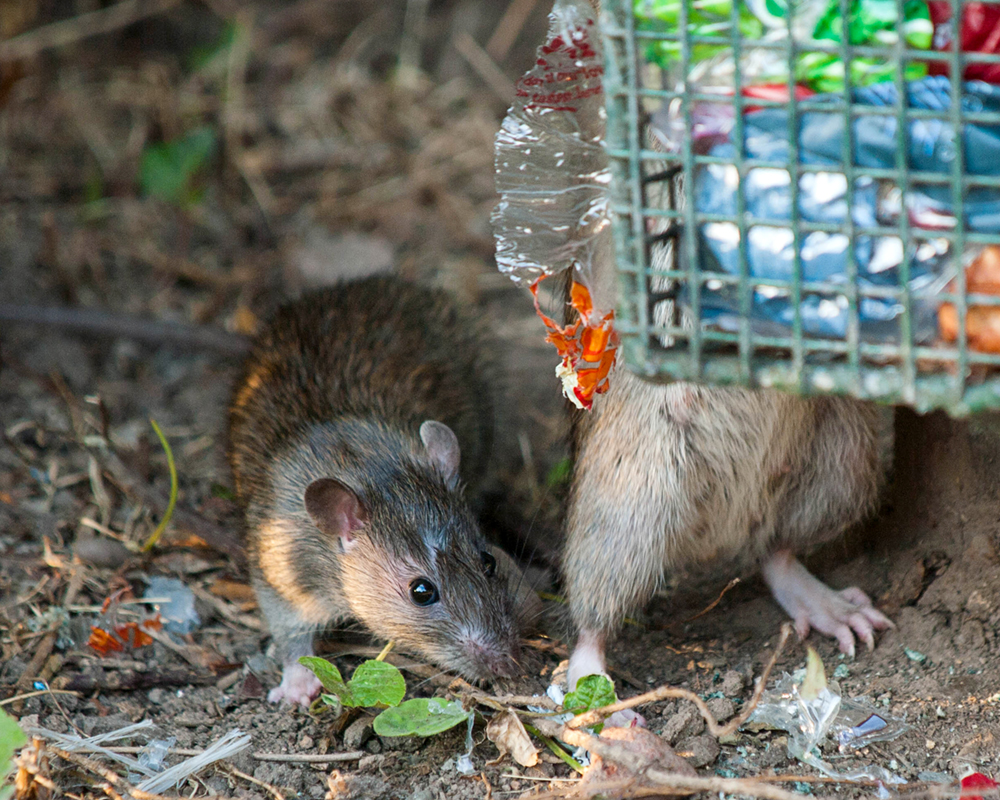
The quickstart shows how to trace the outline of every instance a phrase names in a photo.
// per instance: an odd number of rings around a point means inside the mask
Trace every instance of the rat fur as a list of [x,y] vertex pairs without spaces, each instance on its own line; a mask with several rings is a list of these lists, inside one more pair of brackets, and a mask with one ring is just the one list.
[[[572,689],[580,677],[605,671],[605,647],[627,616],[644,606],[656,590],[707,576],[717,577],[760,570],[774,597],[794,621],[800,637],[813,629],[837,639],[841,651],[854,655],[855,635],[872,648],[875,630],[893,625],[857,587],[834,591],[812,576],[795,556],[832,539],[876,510],[892,458],[892,411],[845,397],[804,398],[770,390],[704,386],[681,382],[658,384],[643,380],[620,365],[612,373],[608,393],[596,397],[591,412],[574,411],[573,436],[575,463],[568,508],[563,573],[569,607],[579,636],[570,661],[569,682]],[[592,289],[605,307],[613,306],[615,290],[611,253],[599,255]]]
[[492,376],[477,329],[444,294],[390,277],[375,277],[344,284],[309,295],[282,308],[255,341],[234,392],[229,413],[229,458],[244,519],[254,586],[284,665],[283,681],[269,697],[307,703],[320,689],[315,677],[296,662],[299,656],[311,654],[313,633],[331,624],[354,617],[375,633],[473,680],[511,674],[518,668],[520,627],[534,612],[537,602],[512,560],[485,540],[463,495],[460,476],[474,482],[484,471],[493,433]]

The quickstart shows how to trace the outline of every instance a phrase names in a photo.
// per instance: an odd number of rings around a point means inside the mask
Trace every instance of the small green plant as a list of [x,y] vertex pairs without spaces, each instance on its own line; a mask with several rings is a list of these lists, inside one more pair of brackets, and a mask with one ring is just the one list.
[[[26,737],[14,718],[0,708],[0,784],[4,784],[14,769],[14,753],[27,742]],[[0,800],[7,800],[13,796],[14,787],[0,785]]]
[[572,476],[573,468],[573,460],[569,458],[564,458],[554,464],[549,470],[544,481],[549,488],[554,488],[569,482]]
[[359,665],[350,680],[345,682],[336,666],[325,659],[310,656],[300,658],[299,662],[314,672],[326,691],[320,698],[326,705],[335,706],[383,709],[373,722],[375,732],[383,736],[433,736],[468,720],[472,712],[465,710],[460,703],[439,698],[417,698],[402,702],[406,690],[405,681],[398,668],[379,660],[368,660]]
[[584,677],[578,681],[576,690],[567,694],[564,699],[563,706],[566,711],[577,715],[618,702],[612,682],[605,675],[593,674]]
[[203,170],[216,149],[216,134],[211,127],[200,127],[174,140],[147,145],[143,153],[140,166],[140,181],[144,194],[157,198],[187,210],[201,202],[203,195],[200,180]]
[[[613,684],[606,675],[594,674],[584,677],[579,680],[575,691],[567,694],[563,702],[563,708],[568,712],[577,715],[618,702]],[[603,730],[603,722],[592,727],[596,734]]]

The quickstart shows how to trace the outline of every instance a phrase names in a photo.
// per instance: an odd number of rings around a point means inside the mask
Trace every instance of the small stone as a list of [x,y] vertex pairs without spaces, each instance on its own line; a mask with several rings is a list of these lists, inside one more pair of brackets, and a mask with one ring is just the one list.
[[729,670],[722,676],[721,690],[726,697],[739,697],[742,693],[744,686],[744,678],[740,673],[734,670]]
[[435,795],[432,789],[427,788],[416,791],[411,796],[410,794],[411,800],[435,800]]
[[925,740],[925,745],[926,749],[931,750],[935,748],[937,743],[930,739]]
[[732,700],[725,698],[714,698],[706,702],[708,708],[718,722],[723,722],[735,715],[735,705]]
[[367,716],[362,716],[349,725],[344,733],[344,745],[347,750],[359,750],[372,735],[372,718]]
[[767,749],[763,752],[760,758],[761,767],[774,768],[788,761],[787,745],[787,738],[781,737],[768,743]]
[[313,748],[315,743],[312,737],[306,734],[301,737],[298,741],[297,745],[300,750],[309,750]]
[[371,754],[378,754],[382,752],[382,746],[381,742],[377,739],[371,739],[365,744],[364,749]]
[[707,766],[715,762],[720,752],[720,747],[715,738],[709,735],[702,735],[681,740],[675,747],[677,753],[695,767],[699,768]]
[[698,735],[704,731],[705,727],[704,721],[693,704],[685,702],[678,705],[678,711],[667,719],[662,731],[663,737],[672,744],[680,739]]
[[374,755],[368,755],[361,758],[358,763],[358,768],[360,772],[375,771],[385,762],[386,756],[379,754]]
[[151,703],[159,705],[164,704],[169,697],[168,692],[161,688],[157,687],[150,690],[148,694],[148,698]]

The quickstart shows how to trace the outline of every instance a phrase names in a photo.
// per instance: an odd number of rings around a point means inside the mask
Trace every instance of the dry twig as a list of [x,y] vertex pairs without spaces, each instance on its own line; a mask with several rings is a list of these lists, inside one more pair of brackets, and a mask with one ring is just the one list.
[[144,18],[165,12],[179,4],[181,0],[126,0],[113,6],[49,24],[22,34],[0,43],[0,61],[10,61],[27,58],[45,50],[65,46],[93,36],[118,30]]
[[356,761],[367,755],[364,751],[349,751],[351,752],[320,754],[293,754],[271,753],[253,753],[252,757],[257,760],[262,761],[286,763],[319,763],[317,764]]

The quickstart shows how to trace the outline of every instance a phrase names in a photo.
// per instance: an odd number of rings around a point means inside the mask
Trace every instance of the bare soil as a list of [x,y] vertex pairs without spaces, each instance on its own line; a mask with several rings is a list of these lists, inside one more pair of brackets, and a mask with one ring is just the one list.
[[[35,41],[34,52],[0,64],[0,303],[70,306],[109,315],[247,333],[282,299],[343,277],[388,268],[450,289],[488,319],[509,369],[496,484],[485,525],[522,557],[539,587],[556,592],[559,521],[566,484],[555,470],[566,457],[564,410],[552,372],[555,360],[527,296],[497,272],[492,259],[492,140],[517,79],[544,33],[546,3],[537,3],[523,24],[504,16],[509,4],[474,0],[431,2],[422,27],[405,16],[421,3],[320,0],[234,2],[186,2],[107,33],[57,47]],[[241,563],[223,453],[224,411],[237,357],[202,343],[94,335],[54,324],[0,323],[0,702],[43,685],[77,694],[38,694],[6,705],[24,724],[94,735],[149,718],[180,748],[202,749],[234,727],[251,734],[252,747],[183,787],[184,794],[250,797],[495,798],[568,789],[575,773],[553,756],[528,769],[500,759],[477,725],[473,777],[459,775],[453,762],[464,750],[464,729],[406,743],[335,729],[328,717],[269,705],[263,697],[278,675]],[[851,754],[824,753],[838,768],[877,763],[916,783],[974,770],[1000,777],[1000,522],[997,474],[1000,427],[992,417],[958,421],[898,411],[894,488],[879,519],[810,557],[814,570],[832,586],[861,585],[897,623],[870,652],[846,661],[830,641],[812,640],[842,690],[913,726],[902,738]],[[612,667],[621,697],[668,683],[714,698],[723,714],[738,711],[775,642],[782,615],[758,580],[744,581],[696,620],[732,577],[722,575],[702,592],[657,599],[613,648]],[[830,794],[813,771],[789,760],[781,732],[740,732],[713,750],[691,708],[672,700],[642,709],[648,722],[706,775],[753,778],[797,774],[799,791]],[[120,653],[97,654],[86,642],[102,603],[119,589],[140,596],[152,575],[177,576],[195,591],[201,624],[192,634]],[[143,194],[139,178],[144,148],[203,126],[215,131],[215,156],[198,178],[201,200],[184,207]],[[559,603],[549,600],[548,636],[535,640],[528,675],[497,691],[542,692],[570,642]],[[0,6],[0,30],[9,35],[101,8],[102,3],[19,0]],[[173,446],[179,478],[178,513],[153,551],[137,554],[114,542],[145,543],[164,513],[170,482],[166,459],[148,423],[155,418]],[[93,774],[53,758],[49,776],[68,796],[105,796]],[[379,646],[349,630],[334,638],[330,653],[346,674]],[[446,694],[449,678],[405,658],[410,694]],[[281,763],[257,755],[356,752],[362,757],[335,764]],[[778,671],[802,667],[805,649],[796,644],[782,657]],[[400,42],[420,35],[421,47],[400,68]],[[472,66],[481,45],[490,51],[496,74]]]

